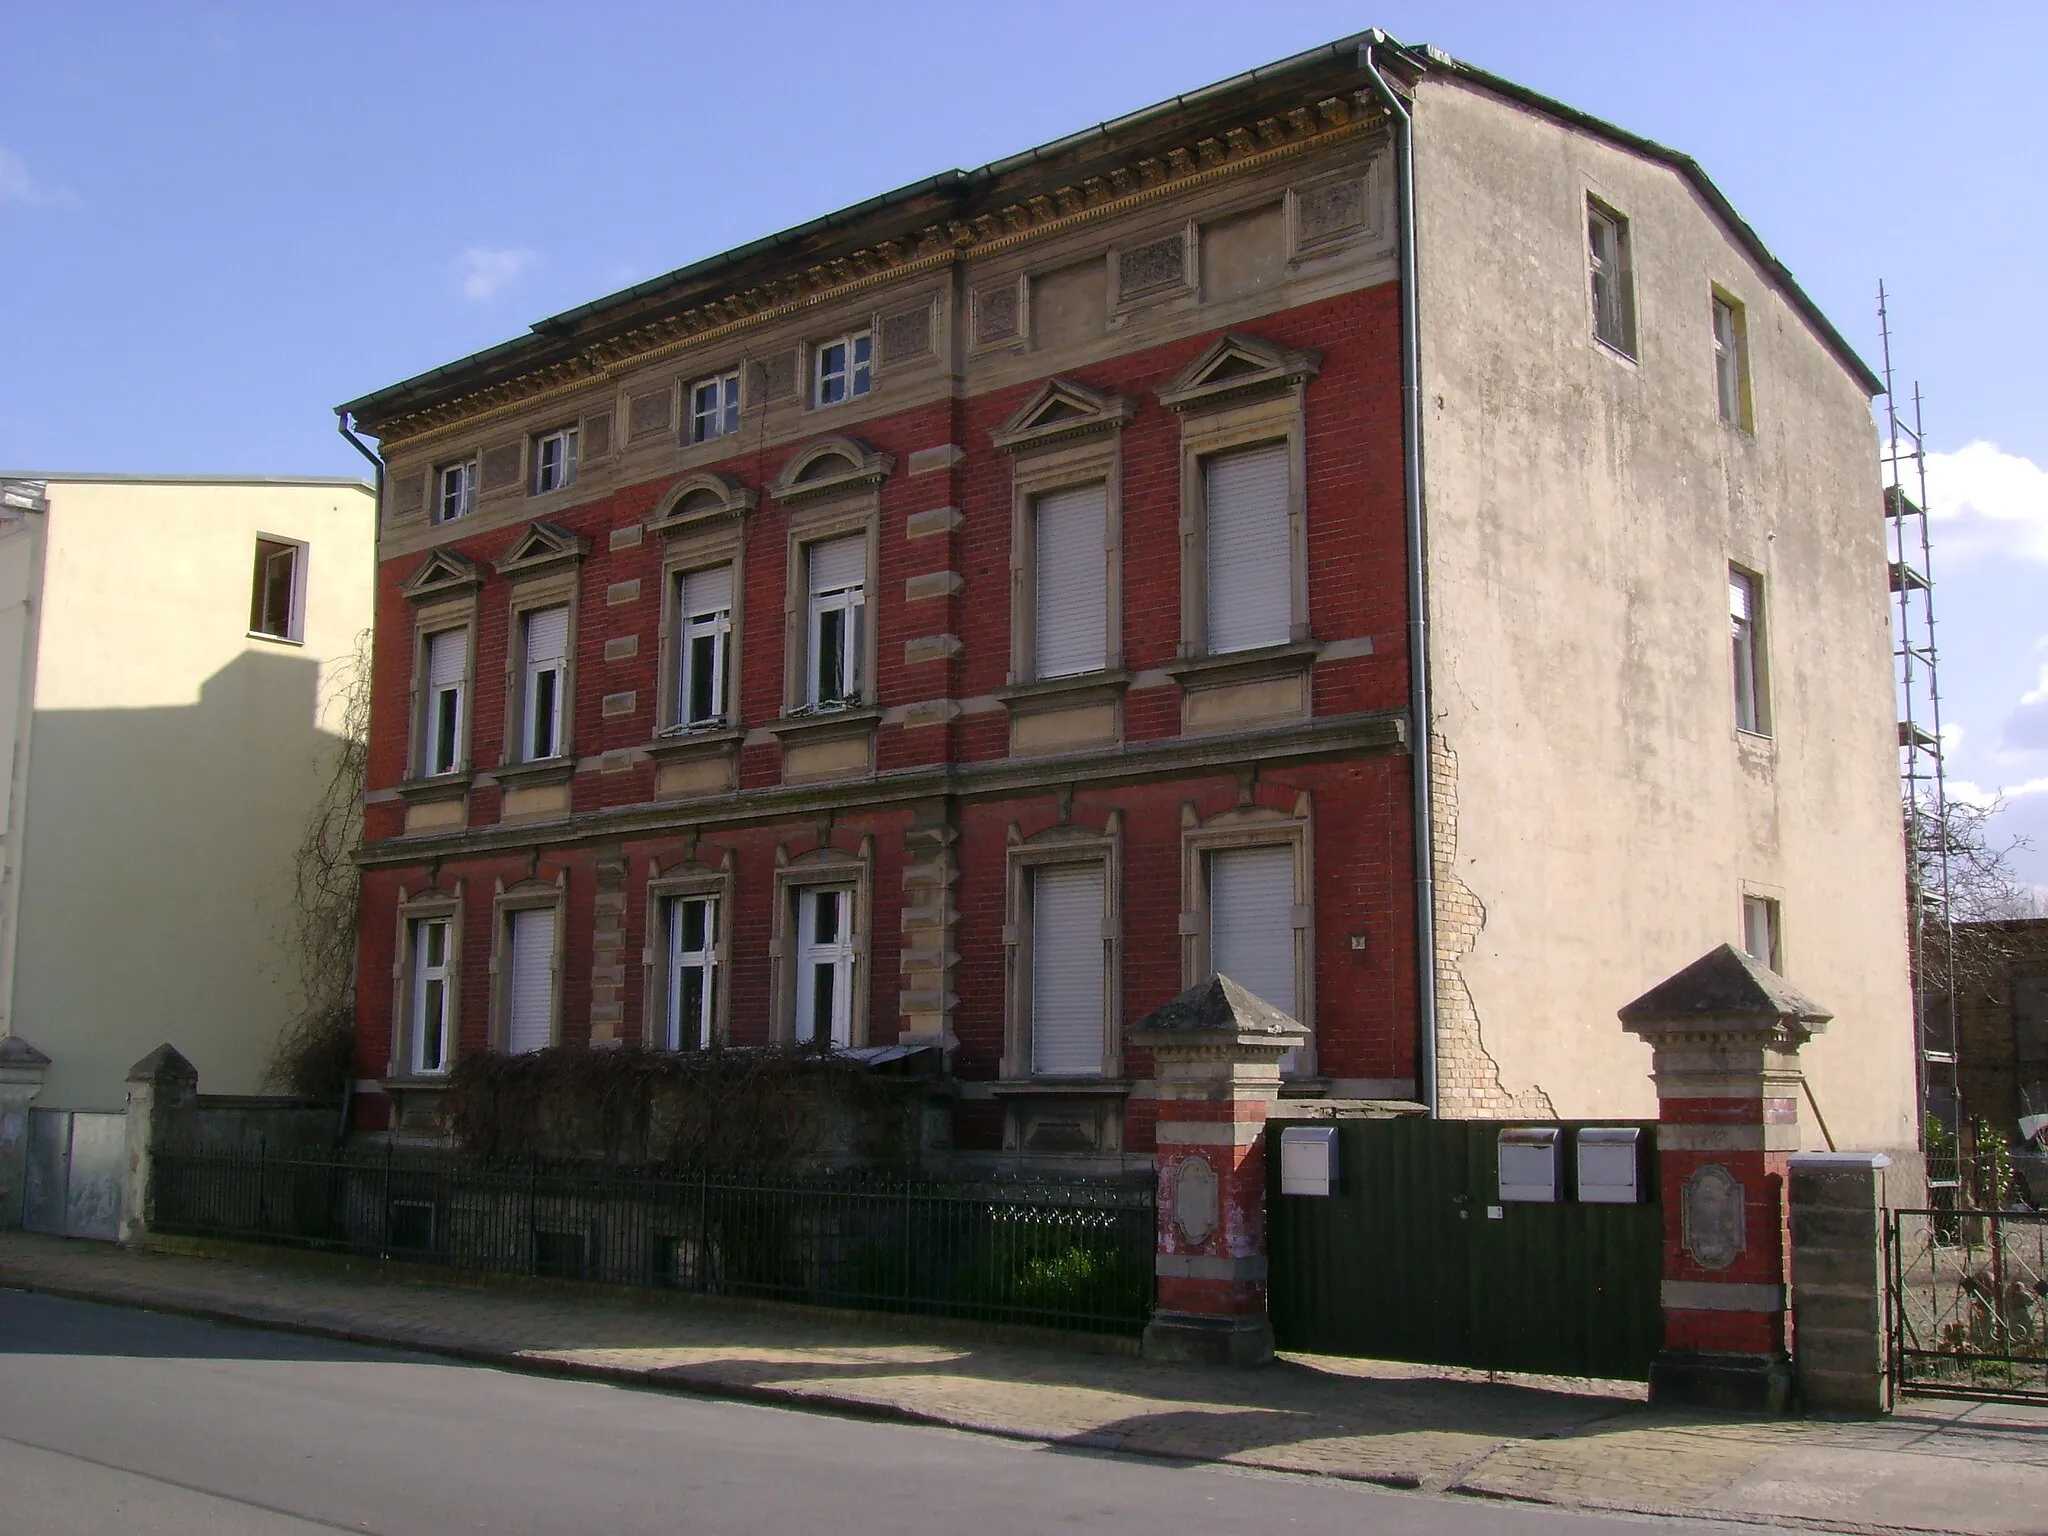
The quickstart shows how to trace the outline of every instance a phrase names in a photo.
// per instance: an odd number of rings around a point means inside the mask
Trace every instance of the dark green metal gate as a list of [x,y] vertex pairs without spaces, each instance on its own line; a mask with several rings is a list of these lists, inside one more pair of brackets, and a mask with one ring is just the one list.
[[1283,1349],[1566,1375],[1645,1379],[1661,1341],[1662,1210],[1658,1204],[1653,1127],[1644,1122],[1640,1204],[1583,1204],[1573,1199],[1575,1131],[1582,1125],[1629,1122],[1547,1122],[1562,1128],[1564,1198],[1555,1204],[1503,1203],[1498,1193],[1497,1140],[1502,1122],[1413,1118],[1337,1122],[1341,1181],[1331,1197],[1281,1195],[1279,1139],[1287,1121],[1276,1117],[1267,1134],[1270,1307],[1278,1344]]

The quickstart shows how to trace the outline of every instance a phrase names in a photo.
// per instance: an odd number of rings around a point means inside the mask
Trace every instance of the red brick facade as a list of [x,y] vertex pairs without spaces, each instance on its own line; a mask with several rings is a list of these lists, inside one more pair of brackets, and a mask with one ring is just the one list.
[[[404,803],[389,793],[411,773],[414,607],[401,589],[423,563],[418,552],[385,559],[379,576],[359,998],[358,1076],[391,1078],[400,891],[462,893],[456,1053],[486,1049],[492,1005],[495,889],[564,879],[558,1019],[565,1043],[590,1039],[594,986],[616,987],[622,1039],[642,1038],[650,867],[732,862],[728,1039],[742,1045],[775,1039],[768,984],[776,868],[821,846],[870,856],[866,1041],[893,1044],[899,1034],[906,834],[934,797],[893,787],[910,769],[1001,763],[1011,750],[1003,708],[964,709],[925,725],[900,718],[906,704],[984,699],[1005,687],[1010,655],[1011,460],[989,438],[1037,387],[1031,383],[891,414],[885,379],[866,418],[829,426],[895,459],[880,489],[879,561],[867,588],[876,610],[874,772],[831,786],[832,806],[775,814],[783,747],[758,729],[783,714],[789,514],[767,490],[802,442],[738,454],[714,467],[760,495],[745,523],[737,723],[744,731],[736,791],[698,802],[656,799],[655,767],[641,752],[655,735],[663,572],[659,537],[612,538],[656,514],[674,478],[625,485],[547,518],[589,542],[577,574],[570,814],[502,834],[492,766],[503,760],[510,584],[493,568],[525,524],[448,541],[482,570],[473,640],[469,761],[483,780],[469,790],[466,828],[440,829],[409,857]],[[1119,828],[1122,1020],[1136,1019],[1183,989],[1183,827],[1246,805],[1307,817],[1312,831],[1314,1021],[1322,1079],[1413,1080],[1416,1027],[1409,759],[1398,750],[1263,755],[1221,735],[1201,768],[1092,782],[1048,769],[1037,785],[940,795],[954,839],[952,1070],[970,1084],[997,1079],[1004,1055],[1006,846],[1057,824]],[[1308,623],[1314,640],[1349,642],[1311,670],[1312,722],[1402,710],[1408,689],[1397,296],[1385,283],[1266,317],[1236,330],[1316,355],[1320,369],[1304,386]],[[1181,685],[1143,677],[1176,660],[1181,634],[1182,423],[1156,396],[1218,338],[1214,332],[1134,351],[1064,375],[1136,407],[1120,436],[1126,747],[1165,742],[1182,734]],[[1126,1047],[1125,1151],[1149,1152],[1154,1111],[1142,1052]],[[957,1145],[993,1147],[1002,1133],[1001,1103],[968,1095],[956,1116]],[[911,663],[905,642],[942,633],[960,638],[957,654]],[[906,580],[944,570],[964,578],[951,594],[909,599]],[[911,537],[910,517],[949,506],[962,513],[952,530]],[[914,467],[911,456],[951,444],[965,451],[946,466]],[[359,1125],[382,1126],[385,1101],[361,1098]],[[635,654],[607,661],[606,640],[636,635]]]

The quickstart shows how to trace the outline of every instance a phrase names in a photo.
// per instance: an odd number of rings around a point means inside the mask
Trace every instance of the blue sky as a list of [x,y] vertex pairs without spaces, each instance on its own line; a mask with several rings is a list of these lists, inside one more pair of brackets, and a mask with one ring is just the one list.
[[2040,290],[2048,241],[2047,5],[1925,5],[1521,3],[1072,3],[1024,6],[695,4],[123,5],[0,3],[0,465],[11,469],[348,474],[362,465],[334,433],[333,404],[520,332],[533,319],[952,165],[966,168],[1369,25],[1429,43],[1694,155],[1859,349],[1876,359],[1875,286],[1884,277],[1894,297],[1895,357],[1925,388],[1939,522],[1936,558],[1954,777],[1968,794],[2007,793],[2006,828],[2034,837],[2025,872],[2048,888],[2048,416],[2040,384],[2048,321]]

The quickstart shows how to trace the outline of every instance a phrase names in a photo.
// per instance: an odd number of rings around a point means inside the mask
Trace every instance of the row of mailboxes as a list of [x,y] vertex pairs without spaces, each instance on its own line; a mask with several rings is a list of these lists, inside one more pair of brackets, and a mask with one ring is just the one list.
[[[1582,1127],[1575,1131],[1575,1198],[1582,1203],[1631,1204],[1642,1200],[1640,1127]],[[1564,1199],[1562,1128],[1553,1126],[1505,1127],[1498,1134],[1498,1199],[1505,1203],[1557,1203]],[[1281,1191],[1284,1195],[1329,1196],[1337,1194],[1339,1179],[1337,1126],[1286,1126],[1280,1131]]]

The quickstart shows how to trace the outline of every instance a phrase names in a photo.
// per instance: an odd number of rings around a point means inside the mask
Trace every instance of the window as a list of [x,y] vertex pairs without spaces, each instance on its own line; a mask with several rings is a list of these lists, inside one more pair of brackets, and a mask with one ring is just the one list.
[[523,617],[524,668],[523,721],[520,760],[531,762],[552,758],[563,753],[562,724],[567,651],[569,609],[564,605],[526,611]]
[[509,952],[506,980],[506,1050],[510,1055],[540,1051],[553,1043],[553,985],[557,914],[553,906],[514,909],[507,914],[507,945]]
[[852,925],[854,891],[851,887],[827,886],[800,889],[797,893],[798,917],[795,1035],[798,1044],[818,1042],[839,1046],[850,1045],[854,964]]
[[1779,903],[1775,900],[1758,896],[1745,895],[1743,899],[1743,948],[1749,958],[1774,971],[1782,970],[1782,958]]
[[805,552],[808,593],[808,665],[806,703],[812,709],[835,708],[858,702],[862,696],[865,636],[864,603],[867,545],[865,536],[858,534],[807,546]]
[[463,762],[464,703],[468,657],[468,631],[464,629],[441,630],[427,637],[423,743],[420,770],[423,777],[458,772]]
[[677,576],[678,666],[679,695],[676,721],[685,728],[701,728],[723,724],[727,716],[728,656],[731,633],[732,566],[722,565]]
[[1031,1072],[1036,1076],[1098,1076],[1104,1071],[1105,1041],[1104,864],[1043,865],[1031,871],[1031,950],[1030,1029]]
[[1636,355],[1635,320],[1632,289],[1631,246],[1628,221],[1619,214],[1589,198],[1587,208],[1594,333],[1599,341],[1631,359]]
[[714,895],[689,895],[670,898],[667,903],[668,941],[667,1005],[662,1044],[668,1051],[709,1048],[713,1039],[718,900]]
[[1711,300],[1714,358],[1719,418],[1725,424],[1747,429],[1751,425],[1745,315],[1740,305],[1716,293]]
[[542,494],[561,489],[573,484],[577,477],[578,453],[578,430],[569,426],[536,439],[535,444],[533,494]]
[[870,333],[862,331],[817,346],[814,352],[814,405],[823,407],[870,393],[872,378],[872,341]]
[[1208,653],[1219,654],[1284,643],[1292,638],[1292,558],[1289,510],[1289,450],[1285,443],[1275,443],[1212,457],[1203,461],[1206,526],[1206,604]]
[[1034,505],[1035,677],[1046,679],[1100,671],[1107,665],[1107,488],[1100,484],[1039,496]]
[[740,373],[735,370],[722,375],[698,381],[691,387],[691,443],[700,443],[738,431],[740,412]]
[[411,925],[412,993],[410,1007],[411,1054],[410,1071],[417,1076],[446,1072],[450,1056],[452,921],[447,917],[416,919]]
[[442,467],[438,472],[438,487],[434,521],[446,523],[474,512],[477,483],[477,461],[471,460]]
[[299,604],[303,546],[295,543],[258,537],[256,549],[254,583],[249,631],[255,635],[294,641],[301,639]]
[[1729,600],[1735,723],[1738,730],[1760,734],[1768,734],[1761,639],[1760,578],[1731,567],[1729,574]]

